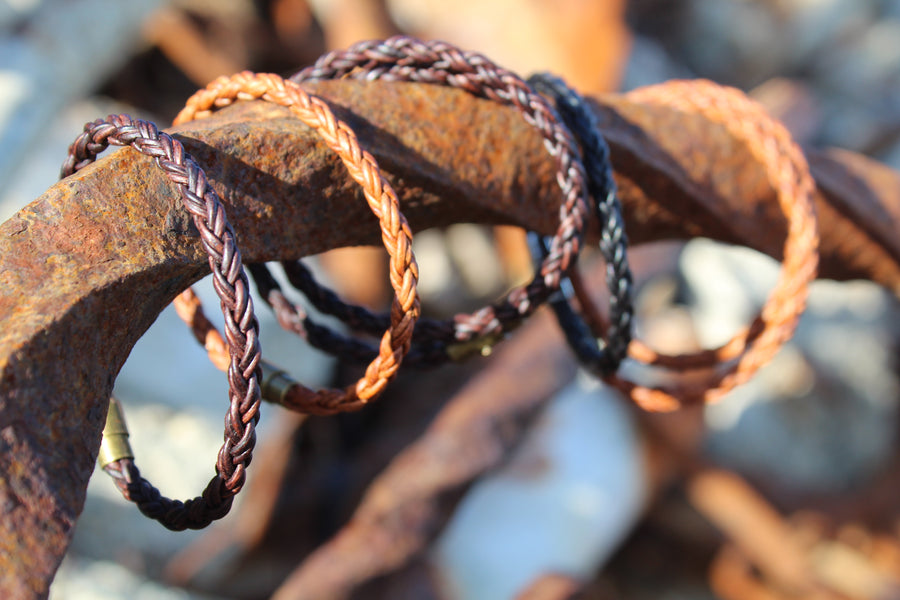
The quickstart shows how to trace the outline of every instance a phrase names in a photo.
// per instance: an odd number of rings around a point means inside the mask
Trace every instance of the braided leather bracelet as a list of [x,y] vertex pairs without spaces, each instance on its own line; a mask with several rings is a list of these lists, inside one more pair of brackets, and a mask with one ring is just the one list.
[[[811,198],[812,184],[805,160],[784,128],[740,92],[708,82],[686,82],[673,89],[671,81],[662,95],[656,91],[664,88],[646,88],[631,94],[643,100],[665,104],[685,110],[700,110],[730,127],[737,126],[755,154],[761,157],[777,190],[781,207],[789,223],[782,275],[758,317],[721,347],[682,355],[670,355],[658,353],[639,340],[632,340],[628,355],[643,363],[679,371],[728,365],[724,373],[718,373],[701,383],[695,381],[689,386],[654,388],[639,385],[602,369],[593,369],[598,375],[605,376],[647,410],[674,410],[683,402],[714,401],[750,377],[764,364],[768,362],[791,335],[804,308],[809,284],[815,276],[818,255],[816,222]],[[606,326],[593,307],[579,273],[573,270],[570,276],[574,292],[585,313],[585,320],[579,317],[565,299],[552,301],[552,305],[569,340],[579,357],[590,366],[596,367],[595,363],[584,361],[585,349],[589,349],[595,336],[601,335]]]
[[[234,497],[243,486],[255,443],[255,427],[259,418],[261,370],[258,329],[248,284],[233,231],[218,196],[208,183],[204,172],[176,139],[158,130],[154,124],[124,115],[112,115],[106,119],[88,123],[72,145],[61,171],[61,177],[69,176],[90,163],[109,145],[129,146],[142,153],[156,158],[156,163],[178,188],[183,202],[200,234],[200,241],[208,256],[216,291],[220,298],[228,336],[227,366],[230,404],[225,419],[225,441],[218,454],[216,473],[201,496],[184,502],[166,498],[142,476],[129,452],[124,456],[111,456],[103,467],[113,478],[124,497],[136,503],[142,513],[172,530],[199,529],[228,513]],[[110,420],[115,421],[120,409],[113,400],[110,407]]]
[[[276,401],[293,410],[322,415],[359,409],[379,395],[394,376],[410,346],[414,326],[420,314],[417,290],[418,270],[412,250],[412,235],[394,190],[382,176],[376,161],[370,154],[361,150],[355,135],[347,125],[336,118],[325,102],[304,92],[297,84],[272,74],[258,74],[243,72],[232,76],[219,78],[192,96],[174,121],[176,125],[207,116],[213,111],[241,99],[261,99],[288,107],[295,116],[318,132],[327,145],[341,157],[352,178],[362,186],[368,204],[380,222],[383,242],[390,256],[390,278],[395,294],[387,330],[383,334],[377,355],[357,383],[342,390],[326,390],[314,391],[283,376]],[[274,306],[281,326],[305,336],[310,331],[320,333],[327,330],[314,324],[302,310],[291,305],[275,283],[263,291],[263,296]],[[186,303],[178,313],[183,315],[201,315],[199,302],[193,294],[182,294],[175,303]],[[209,328],[200,329],[189,321],[196,336],[208,345]],[[260,281],[261,265],[250,267]]]
[[[444,42],[423,42],[403,35],[383,41],[361,42],[344,51],[331,52],[290,79],[299,82],[348,77],[369,80],[424,82],[461,88],[473,94],[517,108],[526,120],[540,132],[551,155],[558,160],[557,178],[564,196],[560,211],[560,224],[534,280],[525,287],[513,290],[503,301],[468,315],[458,315],[451,321],[420,320],[406,364],[436,365],[488,346],[530,314],[558,288],[565,272],[576,262],[587,215],[585,200],[585,177],[578,151],[568,131],[559,121],[549,103],[517,76],[497,66],[482,55],[464,51]],[[333,292],[319,285],[300,262],[290,262],[283,265],[289,280],[303,292],[318,310],[337,317],[356,329],[371,333],[383,326],[384,318],[361,307],[345,304]],[[370,352],[364,343],[344,340],[335,336],[320,337],[320,332],[307,331],[307,339],[322,349],[350,360],[364,359]],[[277,285],[264,266],[254,267],[251,273],[265,298],[266,291],[277,290]]]
[[[659,96],[653,87],[631,94],[648,100],[686,109],[700,110],[717,116],[719,121],[733,126],[731,122],[756,124],[741,129],[752,150],[762,157],[778,193],[782,209],[789,222],[789,231],[785,246],[785,264],[782,276],[759,316],[721,347],[682,355],[659,354],[639,340],[632,341],[628,349],[631,357],[643,363],[679,371],[717,367],[736,360],[724,373],[716,374],[703,384],[663,389],[642,386],[621,377],[614,377],[610,380],[645,408],[653,410],[672,410],[685,401],[713,401],[753,375],[761,366],[770,360],[791,334],[804,307],[809,284],[815,276],[817,260],[817,238],[815,217],[811,201],[812,184],[806,162],[784,129],[741,93],[709,82],[686,82],[670,95],[671,83],[665,88],[667,96]],[[616,370],[597,348],[596,340],[608,327],[595,309],[578,272],[574,270],[570,275],[573,291],[585,313],[584,319],[576,313],[566,298],[551,298],[550,302],[570,345],[583,363],[599,376],[609,378]],[[591,113],[577,96],[571,94],[565,102],[556,101],[561,113],[584,147],[588,121],[575,122],[564,107],[586,115]],[[599,172],[594,170],[597,160],[588,159],[588,186],[595,198]],[[540,238],[531,232],[529,241],[534,254],[541,256],[546,251]],[[544,82],[532,81],[541,89],[561,96],[566,93],[557,85],[550,91]],[[608,282],[611,260],[605,251]],[[610,338],[616,332],[609,330]]]
[[[647,410],[668,411],[678,409],[683,403],[713,402],[752,377],[760,367],[769,362],[793,333],[806,304],[810,284],[816,277],[818,261],[818,231],[813,200],[814,185],[805,157],[784,126],[768,115],[764,109],[738,90],[706,81],[684,81],[638,89],[628,95],[635,101],[665,105],[677,110],[702,113],[707,119],[721,123],[746,141],[750,152],[764,165],[788,225],[780,276],[759,314],[749,327],[744,328],[722,347],[695,353],[673,356],[658,353],[635,339],[628,348],[630,356],[644,363],[679,370],[726,365],[724,370],[713,374],[708,380],[669,388],[643,386],[619,376],[609,377],[609,381]],[[574,287],[581,300],[587,296],[579,281]],[[580,277],[572,273],[573,284]]]
[[[580,145],[584,156],[588,189],[595,202],[595,206],[601,229],[600,250],[606,264],[606,280],[609,291],[609,324],[606,328],[606,339],[599,335],[595,335],[569,304],[569,299],[561,293],[553,296],[548,301],[556,316],[570,346],[582,364],[601,377],[615,372],[626,355],[632,334],[633,305],[632,300],[632,278],[627,258],[627,242],[621,208],[612,174],[608,146],[600,134],[596,118],[580,96],[560,79],[550,74],[542,73],[531,76],[528,82],[540,92],[553,98],[564,122],[574,134]],[[546,241],[534,232],[529,232],[528,238],[533,257],[540,261],[547,253]],[[592,304],[589,297],[578,297],[585,309]]]

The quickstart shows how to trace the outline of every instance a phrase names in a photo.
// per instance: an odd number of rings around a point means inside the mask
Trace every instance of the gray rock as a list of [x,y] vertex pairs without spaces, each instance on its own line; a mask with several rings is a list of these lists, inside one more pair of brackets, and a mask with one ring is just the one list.
[[[896,105],[896,96],[880,95],[889,85],[896,91],[900,75],[900,19],[886,19],[873,24],[857,37],[838,45],[831,46],[823,58],[816,63],[815,72],[816,78],[824,85],[872,105],[873,100],[881,100],[883,104]],[[872,94],[877,94],[876,98],[872,99]]]
[[49,596],[50,600],[119,600],[123,598],[135,600],[213,600],[208,597],[184,590],[169,587],[139,576],[132,571],[114,562],[89,560],[68,556],[62,563],[57,579],[51,587]]
[[[761,477],[794,491],[815,492],[844,490],[865,480],[889,460],[894,442],[900,384],[894,369],[896,358],[893,346],[900,315],[896,303],[883,289],[866,282],[840,283],[821,281],[814,284],[807,308],[793,339],[756,377],[707,410],[708,450],[713,459],[742,473]],[[699,334],[705,346],[721,344],[758,311],[777,277],[778,263],[746,249],[722,247],[707,241],[690,242],[682,255],[682,271],[696,301],[692,304]]]
[[824,49],[831,47],[840,40],[863,33],[877,18],[878,0],[795,0],[779,4],[783,14],[780,18],[784,24],[784,35],[789,44],[789,67],[800,67]]
[[766,9],[764,3],[715,0],[694,0],[691,4],[683,36],[685,57],[693,70],[706,76],[730,84],[742,86],[755,85],[777,74],[790,52],[789,42],[784,35],[778,35],[780,25],[776,16]]
[[656,84],[672,79],[688,79],[696,77],[691,71],[674,60],[659,43],[652,39],[638,35],[636,35],[632,41],[631,51],[626,64],[621,85],[621,90],[628,91],[638,87]]
[[880,7],[882,17],[891,18],[900,18],[900,0],[881,0]]

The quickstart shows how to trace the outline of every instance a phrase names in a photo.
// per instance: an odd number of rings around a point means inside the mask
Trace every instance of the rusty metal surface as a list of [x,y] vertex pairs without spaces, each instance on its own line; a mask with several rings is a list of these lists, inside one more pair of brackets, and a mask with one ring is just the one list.
[[[0,589],[6,597],[42,596],[64,552],[95,460],[111,384],[132,346],[170,300],[207,271],[205,254],[173,187],[144,158],[126,149],[56,185],[0,227],[0,574]],[[457,91],[419,85],[341,81],[309,86],[332,101],[337,114],[352,126],[394,183],[413,229],[463,221],[522,225],[549,235],[555,229],[559,196],[552,163],[533,130],[512,111]],[[294,258],[350,244],[378,244],[376,221],[330,151],[281,107],[243,102],[200,122],[178,128],[186,147],[203,166],[226,204],[247,261]],[[723,127],[710,124],[699,116],[631,102],[627,96],[602,96],[594,105],[610,145],[632,242],[701,236],[747,245],[778,257],[785,231],[773,193],[762,170]],[[842,154],[813,155],[814,174],[823,186],[816,203],[822,220],[822,276],[840,279],[869,278],[897,292],[900,281],[900,176],[857,156]]]

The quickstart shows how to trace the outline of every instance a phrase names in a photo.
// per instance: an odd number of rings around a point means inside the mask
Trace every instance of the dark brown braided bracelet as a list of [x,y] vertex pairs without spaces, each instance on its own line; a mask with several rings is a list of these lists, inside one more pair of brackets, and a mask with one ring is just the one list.
[[166,498],[141,475],[132,457],[116,457],[103,467],[113,478],[125,498],[136,503],[142,513],[172,530],[199,529],[228,514],[234,497],[243,487],[256,440],[255,427],[259,418],[261,370],[258,325],[254,314],[248,281],[244,272],[234,233],[217,194],[209,185],[203,171],[178,141],[158,129],[154,124],[124,115],[112,115],[106,119],[88,123],[72,145],[61,171],[61,177],[69,176],[90,163],[109,145],[127,146],[156,159],[156,163],[179,189],[183,202],[200,234],[200,241],[208,255],[215,289],[221,300],[230,359],[228,373],[230,405],[225,418],[225,441],[218,454],[216,472],[201,496],[183,502]]
[[[357,79],[420,82],[461,88],[475,95],[517,108],[529,124],[538,129],[550,154],[557,159],[557,176],[563,195],[560,211],[560,225],[550,241],[547,255],[533,281],[524,287],[515,289],[503,300],[469,315],[457,315],[451,322],[420,319],[413,336],[413,344],[405,364],[437,365],[490,344],[529,315],[558,288],[565,273],[576,261],[588,212],[585,200],[585,176],[579,153],[569,132],[561,123],[549,103],[516,75],[497,66],[480,54],[463,51],[442,41],[425,42],[402,35],[383,41],[362,42],[347,49],[325,55],[312,66],[297,73],[290,79],[299,82],[349,77]],[[353,328],[371,334],[384,328],[386,317],[373,314],[364,308],[345,304],[332,292],[319,285],[300,262],[283,263],[290,282],[303,292],[318,310],[342,319]],[[307,320],[306,338],[314,345],[347,360],[366,361],[375,350],[364,342],[344,338]],[[254,265],[250,272],[264,299],[281,290],[264,265]]]

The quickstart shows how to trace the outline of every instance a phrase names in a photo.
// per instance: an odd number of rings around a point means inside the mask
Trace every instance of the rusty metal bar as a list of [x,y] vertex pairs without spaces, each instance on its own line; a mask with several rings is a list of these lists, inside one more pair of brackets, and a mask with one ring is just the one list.
[[[0,596],[43,596],[68,544],[96,456],[112,383],[133,345],[174,295],[207,273],[206,257],[172,187],[148,159],[124,149],[56,185],[0,227],[0,579]],[[416,230],[456,222],[511,223],[551,234],[557,217],[555,171],[535,132],[515,112],[453,90],[419,85],[341,81],[317,84],[309,88],[329,99],[392,179],[410,222]],[[377,223],[330,151],[284,109],[264,103],[242,103],[175,130],[206,171],[226,204],[246,261],[297,258],[340,246],[378,243]],[[638,104],[624,95],[598,98],[595,108],[609,140],[632,242],[701,236],[747,245],[778,257],[785,228],[763,170],[725,129],[697,115]],[[811,154],[812,168],[821,189],[817,204],[822,221],[822,276],[839,279],[868,278],[898,292],[900,278],[900,175],[854,154]]]

